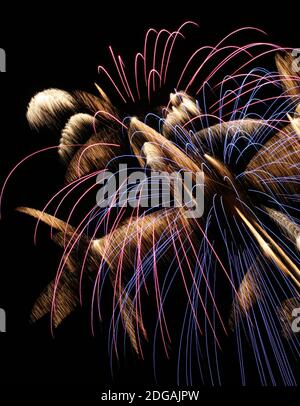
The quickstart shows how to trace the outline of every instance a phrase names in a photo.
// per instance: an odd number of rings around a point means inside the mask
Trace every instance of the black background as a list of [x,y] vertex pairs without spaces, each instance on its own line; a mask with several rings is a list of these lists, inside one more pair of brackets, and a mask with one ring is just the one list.
[[[116,3],[86,2],[80,3],[65,3],[58,6],[53,3],[41,3],[33,7],[16,5],[1,13],[1,26],[0,45],[7,52],[7,73],[0,75],[0,121],[1,125],[0,168],[2,182],[12,166],[27,154],[45,146],[55,144],[57,140],[46,134],[44,138],[29,129],[25,119],[26,107],[33,94],[40,90],[52,87],[93,91],[93,82],[98,81],[97,66],[109,61],[108,45],[113,45],[122,55],[133,54],[142,47],[144,33],[150,27],[174,29],[187,19],[198,22],[201,28],[197,34],[197,45],[212,44],[234,29],[249,25],[264,29],[269,33],[269,41],[283,46],[300,47],[300,40],[298,10],[291,4],[266,5],[241,2],[236,5],[208,5],[200,1],[178,3],[128,2],[121,6]],[[52,243],[49,247],[47,229],[41,228],[38,247],[34,247],[32,240],[34,223],[29,219],[14,212],[14,208],[21,205],[39,207],[62,181],[62,169],[55,153],[48,153],[27,163],[15,173],[6,190],[2,209],[3,215],[1,222],[0,305],[7,312],[7,333],[0,335],[1,383],[55,384],[64,383],[106,385],[127,384],[149,386],[155,384],[150,360],[141,362],[132,354],[127,354],[126,359],[115,365],[115,377],[111,377],[107,355],[105,324],[99,331],[96,338],[92,338],[84,311],[69,318],[56,334],[55,339],[51,337],[48,319],[32,326],[28,322],[30,309],[41,290],[53,275],[59,252]],[[166,368],[160,381],[164,384],[173,383],[172,374]]]

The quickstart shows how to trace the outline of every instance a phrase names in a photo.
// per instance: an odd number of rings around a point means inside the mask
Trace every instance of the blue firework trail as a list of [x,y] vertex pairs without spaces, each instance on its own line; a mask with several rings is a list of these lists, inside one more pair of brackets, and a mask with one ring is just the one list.
[[[187,40],[185,35],[199,26],[193,22],[187,22],[174,31],[149,29],[146,34],[143,50],[134,57],[130,75],[122,57],[109,47],[113,65],[111,69],[99,65],[98,73],[117,102],[113,102],[97,84],[98,97],[82,91],[46,90],[35,95],[28,106],[27,119],[34,129],[46,127],[61,135],[58,145],[30,154],[12,169],[2,188],[1,199],[8,180],[21,163],[41,153],[57,149],[66,167],[65,185],[39,210],[23,207],[18,210],[37,218],[34,241],[41,221],[51,226],[50,236],[64,250],[55,277],[33,306],[31,318],[36,321],[50,312],[52,331],[77,307],[89,300],[91,309],[91,328],[94,333],[96,319],[107,313],[107,301],[101,300],[108,284],[113,291],[108,346],[112,368],[121,348],[127,349],[129,343],[139,358],[144,358],[144,349],[151,347],[155,375],[159,381],[158,367],[163,359],[177,358],[177,382],[191,384],[199,380],[206,384],[221,385],[224,379],[224,352],[233,359],[239,371],[239,383],[248,384],[247,364],[252,362],[261,385],[296,385],[291,359],[299,357],[299,337],[291,331],[292,310],[299,305],[300,272],[299,268],[300,230],[299,206],[300,186],[300,75],[293,70],[294,62],[290,50],[264,41],[235,46],[234,41],[243,31],[264,37],[264,31],[247,26],[231,33],[214,46],[202,46],[186,58],[176,51],[177,44]],[[204,173],[204,214],[199,218],[187,218],[182,207],[165,207],[162,203],[149,207],[124,205],[140,199],[143,190],[151,186],[152,197],[162,198],[160,179],[149,176],[155,171]],[[95,180],[101,174],[112,173],[111,178],[124,175],[124,163],[132,172],[143,169],[146,177],[138,186],[121,182],[110,199],[108,208],[95,203],[95,195],[99,186]],[[269,70],[259,65],[275,55],[276,70]],[[91,298],[84,295],[85,280],[92,283]],[[145,111],[139,118],[128,115],[128,110]],[[58,217],[67,208],[68,214],[64,221]]]

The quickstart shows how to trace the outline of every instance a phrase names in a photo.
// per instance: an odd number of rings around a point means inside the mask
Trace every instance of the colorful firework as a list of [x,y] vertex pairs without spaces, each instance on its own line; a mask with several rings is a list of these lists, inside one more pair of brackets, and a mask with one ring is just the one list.
[[[108,278],[113,289],[110,341],[110,357],[119,356],[120,338],[128,339],[137,356],[143,358],[143,347],[153,346],[154,365],[160,348],[169,358],[170,352],[178,354],[178,382],[193,383],[192,373],[196,368],[203,383],[222,384],[222,350],[230,336],[235,342],[235,353],[242,385],[247,383],[247,368],[245,364],[249,349],[261,384],[296,384],[290,358],[298,358],[298,336],[291,330],[293,309],[299,306],[300,272],[299,268],[300,228],[299,220],[300,80],[291,51],[267,42],[259,42],[236,46],[231,44],[242,31],[265,33],[249,26],[231,33],[214,46],[202,46],[185,59],[176,50],[177,43],[185,40],[184,33],[187,28],[197,28],[197,24],[188,21],[175,31],[149,29],[146,34],[143,50],[135,56],[132,64],[133,74],[129,74],[122,57],[109,47],[114,67],[111,71],[100,65],[97,71],[113,91],[111,98],[97,84],[98,97],[83,91],[45,90],[34,96],[28,106],[27,117],[30,126],[38,130],[46,126],[60,136],[59,144],[45,149],[56,148],[66,166],[65,185],[50,199],[42,210],[24,207],[17,209],[38,219],[35,231],[41,221],[51,226],[51,238],[62,248],[63,252],[55,277],[38,298],[32,310],[31,318],[35,321],[50,312],[52,328],[56,327],[85,300],[91,300],[91,325],[94,330],[95,314],[101,319],[103,289]],[[129,207],[120,203],[132,199],[132,187],[120,184],[111,198],[109,207],[99,207],[94,197],[98,187],[97,176],[107,172],[120,174],[125,164],[132,172],[142,167],[147,177],[140,187],[145,188],[152,172],[157,171],[169,174],[187,171],[193,175],[204,172],[204,212],[200,218],[188,218],[183,207],[158,205],[149,207]],[[271,71],[259,66],[265,57],[274,56],[278,71]],[[84,293],[85,280],[93,283],[91,298],[86,299]],[[178,340],[173,340],[174,319],[182,325]],[[11,172],[2,188],[1,199],[8,179],[20,163],[43,151],[38,151],[23,159]],[[69,210],[64,221],[58,218],[63,205]],[[129,115],[128,110],[135,110],[139,118]],[[183,310],[177,314],[177,301]]]

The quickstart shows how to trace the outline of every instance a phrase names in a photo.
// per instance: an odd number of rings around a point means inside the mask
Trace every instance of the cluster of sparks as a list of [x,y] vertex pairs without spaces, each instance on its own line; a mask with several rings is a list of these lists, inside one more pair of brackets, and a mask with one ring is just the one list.
[[[122,57],[109,47],[113,63],[111,72],[103,66],[98,67],[99,77],[109,81],[116,97],[120,98],[119,109],[97,84],[98,97],[83,91],[45,90],[34,96],[28,106],[27,118],[31,127],[38,130],[45,127],[59,135],[59,144],[33,153],[23,159],[9,174],[2,189],[1,198],[8,180],[21,163],[42,152],[57,149],[66,167],[65,185],[39,210],[23,207],[17,209],[36,218],[35,239],[38,225],[41,221],[51,226],[51,237],[63,250],[56,276],[37,300],[32,310],[31,318],[36,321],[50,312],[52,328],[56,327],[85,300],[83,286],[85,278],[92,281],[91,324],[94,330],[95,314],[102,314],[101,296],[107,279],[113,288],[112,313],[109,345],[111,356],[119,356],[119,337],[129,341],[134,351],[143,359],[143,347],[152,345],[154,364],[157,358],[157,347],[162,348],[167,358],[178,353],[178,381],[193,382],[192,371],[197,367],[203,383],[222,384],[222,375],[220,365],[223,346],[229,336],[234,336],[241,383],[247,384],[244,342],[248,342],[261,384],[295,385],[295,379],[289,358],[299,356],[298,337],[290,329],[292,309],[299,304],[300,272],[300,222],[299,209],[300,173],[300,77],[292,68],[293,60],[290,50],[267,42],[258,42],[239,46],[231,45],[234,38],[244,32],[265,36],[261,30],[246,27],[231,33],[215,46],[201,46],[182,63],[175,51],[178,42],[185,40],[184,31],[198,26],[192,22],[186,22],[175,31],[150,29],[146,34],[143,51],[135,55],[133,66],[133,75],[129,74]],[[139,167],[149,171],[175,171],[204,172],[205,213],[198,219],[187,218],[180,207],[123,208],[117,205],[122,185],[115,195],[113,207],[99,208],[91,197],[97,188],[95,178],[103,171],[117,172],[121,163],[126,163],[133,170]],[[180,301],[187,307],[182,313],[182,331],[177,342],[172,339],[172,316],[171,290],[179,284]],[[156,112],[147,112],[142,119],[120,113],[130,103],[137,106],[143,102]],[[154,330],[145,316],[146,297],[154,297],[156,321]],[[59,212],[71,196],[83,188],[64,221],[59,219]],[[257,67],[260,60],[275,56],[277,72]],[[157,95],[163,95],[172,92],[158,114],[152,103]],[[174,76],[174,64],[181,67],[174,83],[168,83],[170,65]],[[90,208],[82,213],[81,206],[87,199]],[[79,220],[75,226],[69,225],[75,217]]]

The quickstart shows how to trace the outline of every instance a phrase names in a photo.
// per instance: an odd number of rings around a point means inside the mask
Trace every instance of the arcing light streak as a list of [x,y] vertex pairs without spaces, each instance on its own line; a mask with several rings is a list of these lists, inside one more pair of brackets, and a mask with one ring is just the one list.
[[[51,237],[63,250],[55,278],[41,294],[33,308],[31,318],[37,320],[50,312],[52,331],[79,305],[86,301],[84,285],[92,282],[91,328],[94,333],[95,315],[110,311],[111,323],[109,334],[111,360],[119,354],[119,341],[123,331],[135,352],[142,358],[146,357],[144,349],[153,346],[154,353],[161,346],[169,361],[178,347],[178,367],[183,366],[186,383],[192,383],[192,371],[199,370],[199,379],[213,384],[222,382],[220,366],[226,344],[232,338],[237,344],[235,353],[242,383],[248,383],[244,344],[248,343],[260,383],[293,385],[295,381],[288,354],[291,347],[297,353],[298,343],[296,335],[289,334],[286,326],[290,323],[289,308],[299,297],[300,279],[299,238],[300,154],[299,120],[300,102],[300,76],[291,70],[292,60],[288,52],[278,55],[283,49],[275,44],[258,41],[238,46],[232,44],[234,37],[247,32],[259,36],[265,33],[250,26],[234,31],[213,46],[201,46],[187,56],[175,52],[178,44],[196,24],[188,21],[174,31],[151,29],[147,31],[143,48],[133,59],[133,75],[130,75],[129,64],[109,46],[115,73],[103,66],[98,67],[99,73],[103,72],[121,101],[119,110],[97,84],[98,97],[86,92],[51,89],[38,93],[29,104],[27,116],[30,126],[38,130],[44,126],[58,134],[58,145],[44,150],[57,148],[66,168],[65,185],[49,200],[42,211],[30,208],[17,209],[38,219],[36,228],[42,221],[51,227]],[[151,184],[155,197],[161,198],[158,177],[152,181],[151,174],[156,171],[182,173],[187,170],[195,182],[197,172],[204,172],[204,212],[201,218],[186,218],[182,207],[165,207],[159,202],[153,207],[141,207],[141,193],[136,195],[137,207],[121,205],[123,199],[131,200],[134,187],[124,180],[114,190],[109,207],[98,207],[94,197],[98,185],[91,182],[103,173],[119,174],[124,163],[132,170],[143,170],[145,176],[139,187],[140,192]],[[278,72],[269,71],[255,64],[274,54]],[[127,116],[121,109],[140,108],[144,102],[147,106],[144,117]],[[108,279],[112,289],[111,303],[101,303]],[[22,160],[9,174],[2,189],[0,203],[8,180],[21,163],[40,152],[35,152]],[[65,221],[57,219],[62,207],[68,210]],[[163,108],[154,110],[159,96],[163,101]],[[277,328],[279,314],[282,319],[283,335]],[[189,194],[191,202],[195,200],[195,188]],[[171,197],[176,201],[175,191],[171,189]],[[161,358],[154,355],[155,364]]]

